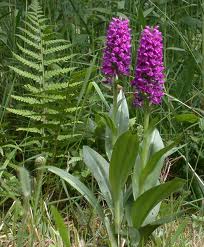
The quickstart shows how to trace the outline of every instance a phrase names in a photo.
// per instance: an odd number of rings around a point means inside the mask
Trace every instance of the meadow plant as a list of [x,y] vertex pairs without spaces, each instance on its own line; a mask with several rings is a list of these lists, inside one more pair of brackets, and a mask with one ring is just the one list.
[[[183,219],[178,223],[165,225],[184,213],[178,209],[190,207],[199,211],[203,201],[204,189],[202,178],[203,151],[204,120],[203,115],[203,92],[200,84],[204,85],[204,44],[204,16],[204,1],[173,1],[132,1],[52,1],[30,0],[32,1],[3,1],[0,5],[0,39],[1,61],[0,65],[1,93],[0,115],[1,121],[1,143],[0,147],[1,163],[0,175],[1,191],[1,209],[0,246],[82,246],[82,245],[122,247],[127,246],[203,246],[202,227],[203,217],[186,215],[190,221]],[[105,88],[111,89],[111,95],[103,94],[96,72],[98,67],[97,56],[106,24],[112,12],[124,17],[113,17],[107,29],[102,59],[101,71]],[[167,141],[181,132],[186,135],[184,151],[178,150],[178,141],[170,143],[165,147],[160,131]],[[181,179],[170,179],[169,172],[170,167],[172,176],[176,174],[187,177],[188,183],[182,196],[172,196],[167,200],[171,194],[180,190],[186,182]],[[141,27],[143,27],[136,56],[131,51],[131,43],[137,39]],[[135,72],[132,70],[131,57],[137,57]],[[132,86],[133,92],[126,91],[126,81],[131,81],[127,87]],[[163,36],[164,40],[165,69],[163,63]],[[81,195],[76,197],[71,185]],[[198,232],[200,245],[195,241]],[[177,150],[177,155],[166,158]],[[193,193],[185,198],[190,188]],[[164,86],[166,78],[171,82]],[[84,198],[91,206],[85,205]],[[65,181],[71,186],[66,188]],[[126,18],[131,15],[131,22]],[[46,168],[52,173],[48,175]],[[105,106],[108,112],[103,111]]]
[[[163,219],[157,220],[161,201],[168,197],[174,192],[182,188],[184,181],[176,178],[171,181],[161,184],[159,182],[161,170],[166,156],[176,150],[174,142],[165,148],[158,130],[150,122],[150,107],[154,104],[160,103],[163,95],[163,86],[164,80],[162,56],[162,36],[157,27],[153,28],[147,27],[143,31],[138,54],[138,60],[135,78],[132,83],[136,92],[134,102],[135,105],[143,106],[144,118],[144,135],[143,133],[142,143],[137,134],[133,133],[129,130],[129,113],[124,93],[115,91],[113,97],[113,105],[109,114],[101,114],[106,121],[107,128],[106,132],[106,139],[110,139],[107,134],[112,135],[112,141],[111,145],[106,145],[106,152],[108,160],[88,146],[83,146],[83,160],[96,180],[104,200],[105,200],[111,214],[107,216],[92,192],[76,178],[70,174],[55,167],[48,167],[50,171],[58,175],[70,184],[82,194],[95,209],[106,227],[112,247],[121,246],[122,237],[131,242],[131,246],[142,246],[156,228],[170,220]],[[114,17],[108,28],[106,45],[104,52],[102,70],[106,77],[108,82],[116,85],[117,77],[121,75],[129,75],[130,57],[130,30],[128,26],[129,21],[115,18]],[[171,221],[175,216],[171,215]]]

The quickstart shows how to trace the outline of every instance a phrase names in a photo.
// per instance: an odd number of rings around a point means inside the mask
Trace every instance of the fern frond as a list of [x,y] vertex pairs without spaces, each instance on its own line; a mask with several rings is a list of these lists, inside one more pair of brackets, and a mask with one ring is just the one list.
[[59,75],[65,74],[74,70],[75,69],[77,68],[62,68],[60,69],[53,70],[47,71],[45,73],[45,78],[48,79],[52,78]]
[[71,108],[67,108],[66,107],[65,112],[70,113],[76,112],[78,110],[82,108],[80,107],[69,107]]
[[19,101],[32,105],[37,104],[41,104],[41,101],[38,100],[32,97],[17,96],[13,95],[12,94],[12,98],[18,101]]
[[[36,14],[36,10],[34,9],[33,8],[33,12],[29,11],[27,13],[28,15],[26,16],[33,18],[38,24],[38,18]],[[32,9],[32,6],[29,7]]]
[[40,24],[41,25],[44,23],[49,21],[49,19],[44,17],[45,18],[40,18],[38,21]]
[[33,133],[37,133],[42,135],[43,134],[43,130],[42,129],[32,128],[18,128],[17,131],[23,131]]
[[31,15],[27,15],[27,17],[32,24],[33,25],[34,25],[38,28],[40,28],[40,26],[37,19],[36,21]]
[[7,108],[8,111],[14,114],[29,118],[37,121],[43,121],[43,120],[42,116],[38,115],[40,114],[32,111],[26,110],[20,110],[11,108]]
[[40,42],[40,37],[32,33],[26,29],[21,27],[18,27],[18,29],[22,31],[22,32],[26,34],[32,39],[35,41]]
[[32,57],[33,58],[39,61],[41,61],[41,58],[39,54],[38,56],[38,54],[31,51],[27,49],[22,47],[22,46],[17,43],[18,48],[25,54]]
[[66,45],[64,45],[50,48],[44,51],[44,53],[45,55],[50,54],[56,53],[57,52],[62,51],[71,47],[73,45],[68,44]]
[[46,60],[45,60],[44,64],[47,65],[49,65],[54,63],[63,62],[67,62],[65,61],[69,60],[75,56],[76,56],[76,54],[72,54],[72,55],[62,57],[54,59]]
[[40,72],[42,71],[41,68],[41,66],[40,65],[26,59],[20,56],[15,53],[13,53],[13,55],[17,60],[31,68],[33,68]]
[[67,97],[60,94],[59,95],[55,95],[49,94],[51,95],[43,94],[37,94],[36,97],[44,99],[45,102],[55,101],[56,99],[56,101],[61,100],[65,100],[66,98]]
[[27,85],[24,85],[25,89],[30,92],[38,94],[38,93],[42,92],[42,89],[39,89],[29,84],[25,84]]
[[19,34],[16,34],[17,38],[18,37],[26,43],[31,46],[35,48],[36,49],[40,50],[41,49],[40,46],[30,40],[23,36]]
[[61,141],[71,139],[78,137],[81,137],[83,135],[79,134],[74,134],[72,135],[58,135],[57,140]]
[[53,84],[49,84],[44,87],[44,90],[47,91],[54,91],[67,88],[69,84],[67,83],[51,83]]
[[11,69],[19,75],[29,79],[31,79],[39,83],[41,82],[41,78],[38,76],[36,76],[32,74],[31,73],[17,68],[13,66],[9,66]]
[[82,85],[82,82],[73,82],[75,83],[70,83],[69,86],[69,88],[74,90],[75,89]]
[[27,27],[28,26],[34,33],[39,34],[40,32],[41,31],[37,28],[36,28],[28,22],[27,21],[23,21]]
[[57,110],[49,109],[46,110],[46,115],[55,115],[59,113]]
[[46,45],[49,45],[63,43],[67,43],[68,42],[69,44],[69,41],[67,41],[63,39],[56,39],[52,40],[44,41],[45,46]]

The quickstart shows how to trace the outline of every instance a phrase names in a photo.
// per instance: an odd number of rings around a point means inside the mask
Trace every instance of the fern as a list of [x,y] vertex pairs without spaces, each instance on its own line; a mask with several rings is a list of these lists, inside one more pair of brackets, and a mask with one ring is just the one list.
[[46,143],[56,144],[56,141],[62,141],[66,147],[66,141],[76,140],[76,138],[81,138],[83,130],[79,128],[79,133],[73,133],[73,126],[77,125],[82,126],[82,121],[76,120],[75,114],[81,107],[77,105],[77,98],[83,82],[69,80],[69,76],[78,68],[72,67],[63,67],[63,64],[69,64],[69,61],[77,54],[69,54],[69,50],[72,46],[68,41],[61,39],[54,39],[49,25],[47,25],[47,19],[43,14],[43,12],[37,0],[33,0],[24,22],[24,27],[18,27],[20,33],[17,34],[17,46],[20,52],[12,54],[18,65],[11,65],[10,69],[15,72],[18,76],[26,78],[26,82],[23,86],[26,93],[22,95],[13,95],[12,99],[20,103],[15,105],[20,109],[7,108],[8,111],[21,117],[29,119],[29,127],[25,126],[16,128],[19,131],[24,131],[33,135],[41,135],[42,147]]

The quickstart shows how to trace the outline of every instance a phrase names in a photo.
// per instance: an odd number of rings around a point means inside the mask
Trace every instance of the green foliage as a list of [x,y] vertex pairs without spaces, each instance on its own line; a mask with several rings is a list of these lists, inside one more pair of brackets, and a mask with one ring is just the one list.
[[66,247],[71,247],[69,232],[67,229],[63,219],[61,215],[58,211],[53,205],[51,208],[51,209],[55,222],[57,228],[59,232],[65,246]]
[[[81,82],[71,80],[71,74],[76,68],[71,66],[71,61],[75,54],[63,55],[64,54],[70,53],[71,44],[62,39],[55,39],[54,34],[49,26],[38,1],[33,1],[26,16],[25,28],[17,28],[22,32],[17,35],[18,40],[17,45],[21,53],[12,52],[18,65],[9,66],[17,75],[26,79],[26,85],[23,81],[22,89],[25,88],[26,92],[21,95],[12,95],[12,98],[19,103],[15,108],[8,107],[7,110],[12,113],[26,118],[30,120],[29,127],[21,126],[18,130],[40,135],[43,143],[55,141],[71,141],[81,137],[80,130],[78,129],[79,133],[73,133],[73,127],[82,123],[75,120],[75,116],[80,108],[77,104],[77,94],[81,86]],[[62,66],[64,64],[68,65],[68,68]]]
[[[28,1],[22,0],[1,0],[0,5],[0,184],[0,202],[1,234],[0,245],[5,246],[43,245],[53,247],[63,247],[70,241],[73,246],[91,245],[96,246],[109,246],[108,239],[114,247],[119,245],[115,239],[126,239],[126,243],[120,242],[121,246],[169,246],[178,247],[203,246],[203,203],[204,188],[203,184],[204,158],[204,126],[203,122],[204,110],[203,90],[204,82],[204,59],[203,0],[181,1],[159,0],[155,1],[115,0],[110,1],[94,0],[69,0],[65,1],[51,0]],[[134,66],[140,31],[146,25],[152,26],[158,25],[163,34],[165,74],[165,95],[162,105],[151,109],[151,119],[155,119],[156,129],[150,126],[146,146],[144,143],[143,110],[132,107],[132,90],[129,84],[134,74]],[[111,103],[112,98],[110,85],[104,84],[100,70],[102,53],[107,25],[113,16],[129,18],[132,31],[132,64],[130,78],[120,77],[118,82],[123,88],[117,98],[117,117],[113,118]],[[115,142],[130,126],[133,131],[139,135],[140,149],[134,167],[131,171],[121,191],[120,199],[122,226],[119,232],[114,230],[115,213],[119,212],[112,201],[112,187],[109,181],[110,162]],[[155,192],[153,201],[152,186],[156,191],[160,182],[176,176],[187,178],[186,193],[188,197],[176,195],[155,206],[154,200],[163,194]],[[39,181],[34,163],[37,154],[46,152],[48,156],[48,164],[52,163],[55,167],[48,167],[52,173],[45,173]],[[142,225],[137,229],[131,226],[131,208],[135,219],[143,221]],[[182,133],[181,148],[175,148],[171,140],[175,140]],[[192,209],[180,220],[176,219],[182,215],[183,204]],[[145,145],[147,151],[144,163],[140,156]],[[59,210],[55,215],[49,210],[51,205],[55,205]],[[119,153],[120,157],[131,152],[126,144],[123,154]],[[39,196],[33,195],[39,185]],[[138,203],[136,212],[132,207]],[[90,203],[91,207],[86,204],[85,199]],[[86,167],[82,163],[82,154]],[[91,124],[88,129],[86,121]],[[66,171],[55,166],[66,168]],[[153,233],[151,241],[148,237]],[[194,215],[190,216],[193,208]],[[114,233],[120,234],[119,238]],[[69,187],[75,188],[78,192]]]

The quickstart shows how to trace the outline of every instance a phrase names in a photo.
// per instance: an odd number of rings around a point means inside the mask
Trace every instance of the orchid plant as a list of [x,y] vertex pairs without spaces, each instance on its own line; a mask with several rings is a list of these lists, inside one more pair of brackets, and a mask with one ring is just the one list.
[[132,133],[129,127],[129,112],[124,92],[121,90],[117,93],[117,85],[118,79],[121,75],[130,76],[131,50],[131,31],[129,27],[129,20],[123,20],[119,18],[113,18],[108,28],[106,44],[104,51],[102,70],[107,82],[113,87],[113,103],[110,112],[105,116],[106,125],[105,142],[106,154],[106,158],[88,146],[83,146],[83,158],[84,162],[91,172],[98,184],[102,196],[102,200],[105,200],[110,213],[107,215],[100,204],[100,197],[97,199],[93,193],[85,185],[72,175],[67,172],[55,167],[48,167],[50,171],[58,175],[66,181],[81,193],[95,209],[106,227],[112,247],[122,246],[122,238],[131,246],[144,246],[145,242],[155,229],[162,224],[168,222],[173,219],[176,215],[160,219],[157,218],[162,200],[166,198],[183,187],[185,181],[181,179],[176,178],[168,182],[160,183],[160,175],[166,156],[175,151],[176,141],[165,148],[159,132],[151,121],[150,111],[153,106],[161,103],[164,92],[164,73],[162,43],[162,35],[157,26],[153,28],[148,26],[144,28],[141,36],[135,72],[135,77],[131,84],[134,90],[134,100],[133,104],[139,110],[142,108],[144,112],[144,121],[142,142],[136,133]]

